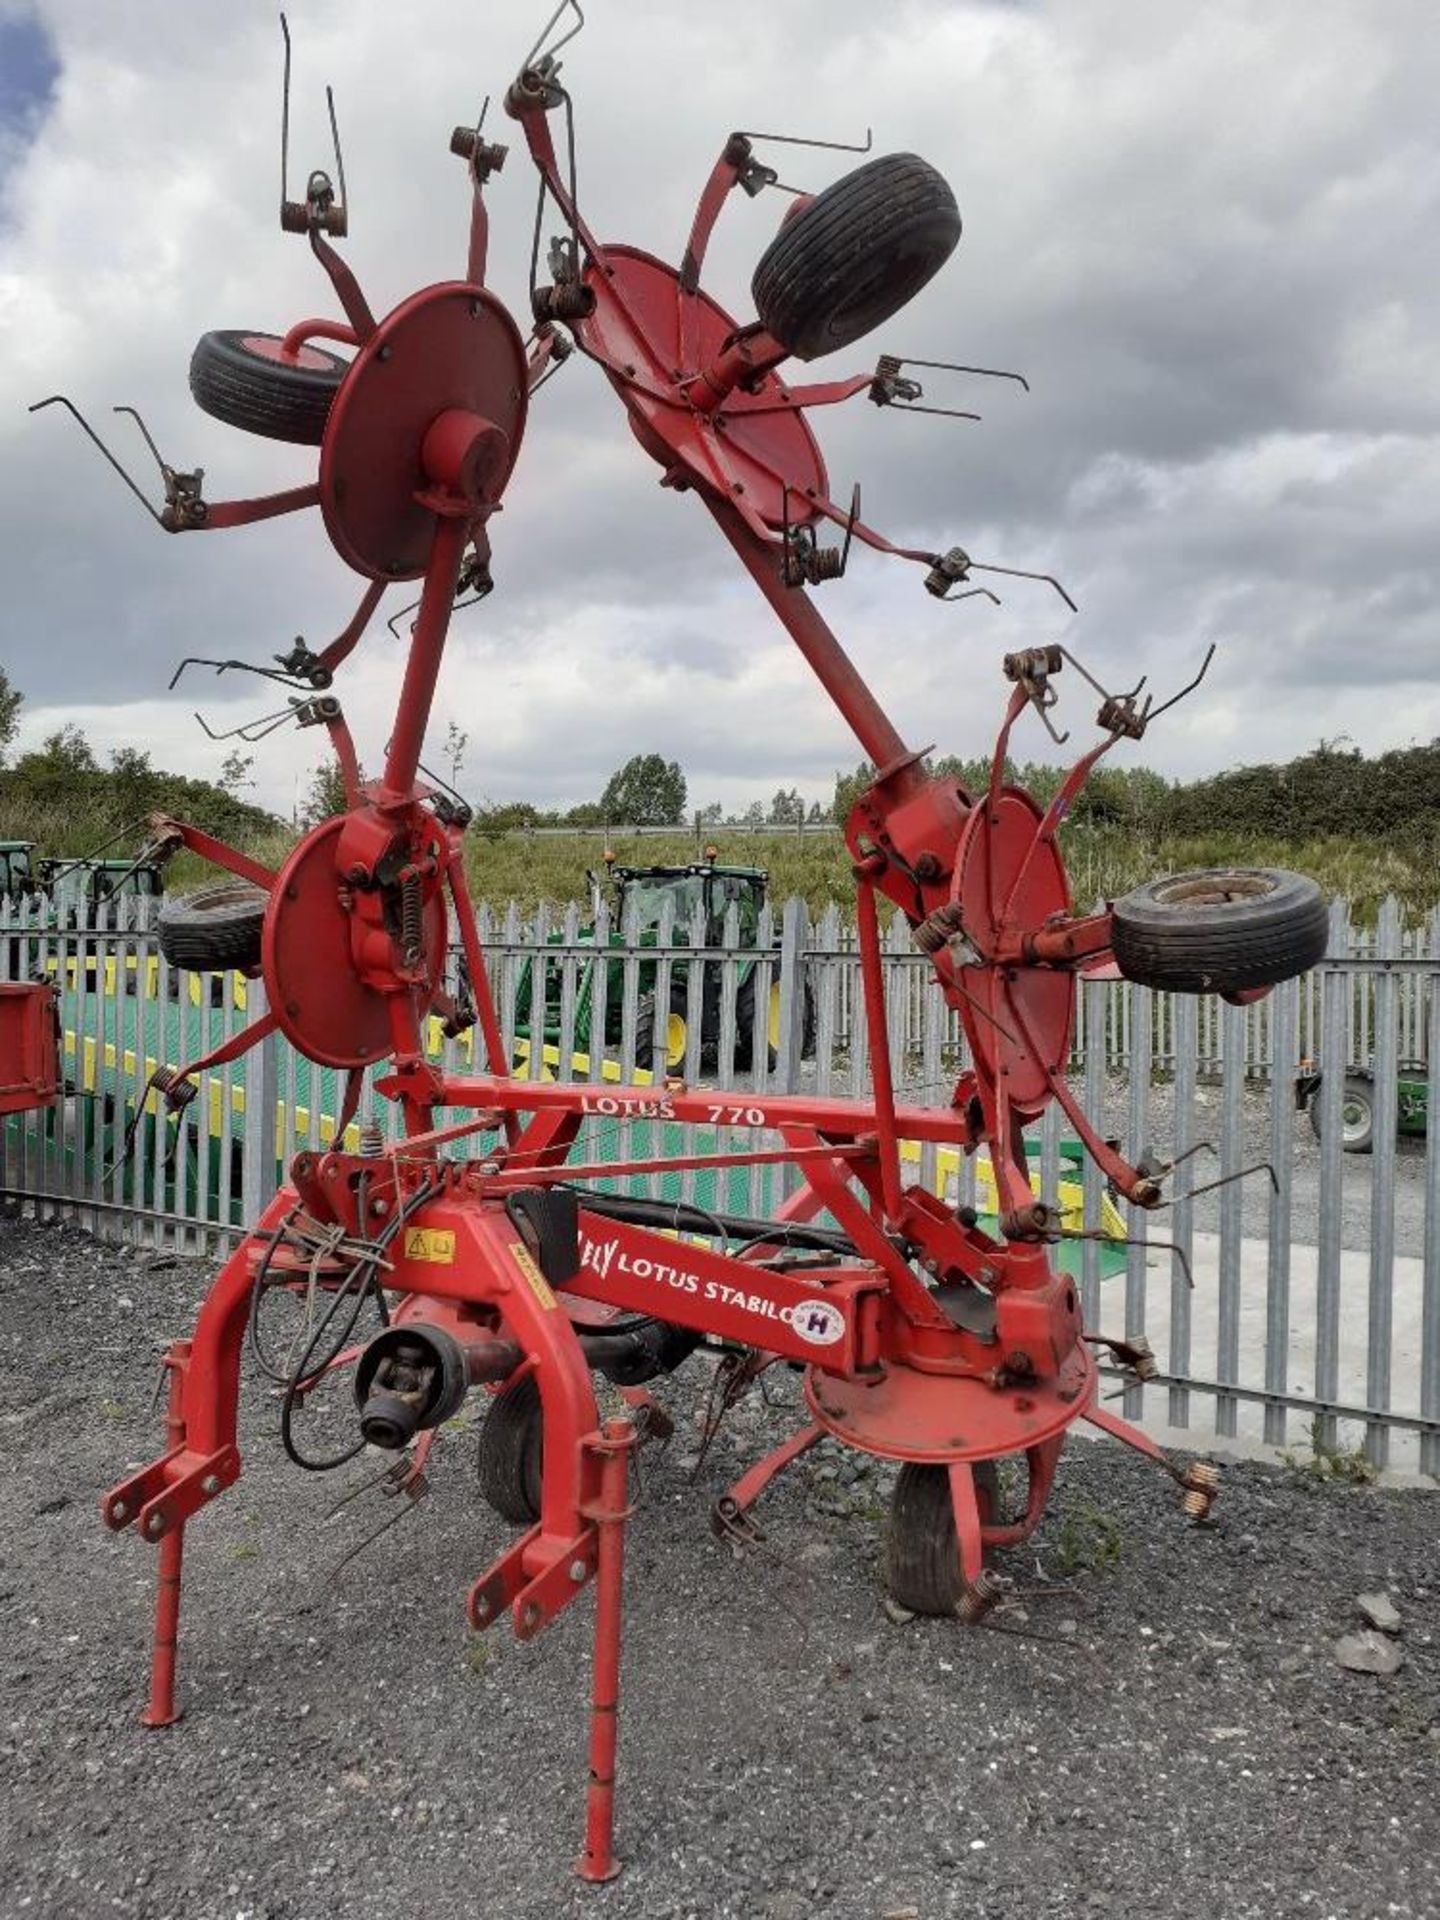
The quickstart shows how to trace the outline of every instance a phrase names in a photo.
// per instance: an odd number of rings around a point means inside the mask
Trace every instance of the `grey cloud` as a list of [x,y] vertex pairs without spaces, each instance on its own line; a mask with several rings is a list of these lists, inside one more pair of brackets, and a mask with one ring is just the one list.
[[[1128,0],[1062,0],[1043,5],[742,5],[724,20],[644,1],[595,7],[565,66],[577,100],[582,200],[596,229],[675,256],[712,155],[735,124],[843,135],[873,122],[878,147],[924,151],[954,182],[967,225],[956,259],[904,316],[815,377],[870,364],[879,348],[1020,368],[1035,391],[936,378],[931,396],[984,412],[980,426],[885,416],[861,401],[817,419],[838,499],[861,477],[867,516],[894,536],[1058,572],[1082,605],[1076,621],[1041,588],[1003,584],[1004,607],[936,608],[914,570],[867,555],[820,603],[908,732],[963,753],[983,747],[1002,701],[997,658],[1006,647],[1062,636],[1103,673],[1177,676],[1212,638],[1227,643],[1208,687],[1141,754],[1178,772],[1301,749],[1323,731],[1379,747],[1440,720],[1428,688],[1439,638],[1433,532],[1440,467],[1440,295],[1431,266],[1440,177],[1432,126],[1440,63],[1429,5],[1338,0],[1323,16],[1300,0],[1171,11]],[[278,43],[269,17],[54,0],[43,10],[64,62],[56,108],[10,184],[10,227],[0,238],[0,306],[15,353],[0,374],[0,513],[7,563],[6,667],[48,717],[94,703],[147,701],[157,758],[214,771],[187,718],[201,691],[162,692],[179,652],[264,657],[301,630],[316,644],[343,625],[360,590],[308,517],[226,536],[167,539],[146,524],[65,421],[22,414],[26,401],[62,386],[106,423],[113,400],[139,403],[171,458],[204,464],[214,498],[294,483],[314,458],[234,434],[193,409],[183,385],[190,346],[206,326],[281,323],[333,304],[304,249],[274,228]],[[540,397],[496,538],[497,594],[458,625],[441,698],[471,716],[470,781],[485,790],[579,799],[631,748],[661,744],[684,760],[696,792],[800,783],[817,792],[854,752],[696,502],[663,495],[598,370],[577,360]],[[445,138],[525,50],[540,8],[436,4],[398,50],[388,7],[319,2],[296,11],[295,168],[323,157],[322,78],[337,84],[355,212],[348,252],[378,308],[463,261],[466,188]],[[492,283],[522,314],[534,177],[518,147],[492,190]],[[728,210],[713,252],[713,287],[743,314],[750,267],[781,209],[768,195]],[[342,693],[378,743],[400,663],[381,627]],[[275,800],[286,801],[310,747],[278,741],[260,763]],[[781,148],[786,176],[820,184],[843,162]],[[222,682],[211,704],[240,718],[241,697]]]

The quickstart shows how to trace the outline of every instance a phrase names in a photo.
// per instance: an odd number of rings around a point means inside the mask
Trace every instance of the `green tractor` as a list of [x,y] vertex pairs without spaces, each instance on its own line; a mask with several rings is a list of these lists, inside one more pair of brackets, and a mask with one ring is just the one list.
[[[779,966],[760,967],[759,926],[767,895],[768,873],[761,868],[721,865],[712,849],[703,860],[680,866],[621,866],[605,854],[612,902],[608,946],[614,955],[604,969],[603,1035],[593,1034],[600,969],[583,963],[574,971],[574,1052],[589,1055],[594,1047],[617,1049],[622,1043],[626,951],[656,947],[668,903],[673,906],[671,947],[693,947],[696,927],[703,926],[700,951],[722,947],[727,916],[734,908],[740,948],[754,951],[736,962],[734,1065],[742,1071],[754,1066],[760,1044],[773,1065],[781,1039]],[[658,1004],[662,973],[658,960],[639,962],[634,1065],[660,1074],[683,1065],[690,1050],[689,963],[682,955],[671,959],[664,1008]],[[718,1065],[724,967],[716,962],[704,967],[698,1057],[703,1072]],[[543,963],[544,1044],[559,1046],[566,966],[558,956]],[[517,1038],[529,1041],[535,996],[532,963],[527,961],[516,985]],[[591,873],[592,922],[580,931],[581,944],[593,944],[605,885]],[[804,1051],[813,1051],[813,1007],[808,983],[805,987]],[[562,945],[564,934],[551,933],[548,944]],[[657,1057],[657,1039],[663,1043],[663,1057]]]
[[[1368,1154],[1373,1150],[1377,1121],[1374,1073],[1367,1067],[1355,1066],[1345,1070],[1340,1105],[1342,1147],[1346,1153]],[[1428,1068],[1424,1062],[1401,1062],[1398,1067],[1395,1130],[1399,1137],[1425,1137],[1428,1125]],[[1314,1062],[1302,1059],[1295,1085],[1296,1107],[1308,1112],[1317,1140],[1322,1138],[1319,1093],[1323,1076]]]
[[116,930],[119,917],[116,901],[125,897],[158,898],[164,889],[159,864],[126,858],[36,858],[33,841],[0,841],[0,897],[19,904],[39,895],[54,901],[61,925],[88,931]]

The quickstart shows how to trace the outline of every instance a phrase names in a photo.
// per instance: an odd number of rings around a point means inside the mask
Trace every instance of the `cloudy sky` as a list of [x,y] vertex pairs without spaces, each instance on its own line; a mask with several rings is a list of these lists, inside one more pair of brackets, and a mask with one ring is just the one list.
[[[1145,667],[1164,690],[1218,641],[1210,682],[1134,755],[1179,776],[1290,754],[1342,733],[1369,750],[1440,735],[1440,142],[1440,10],[1429,0],[1037,0],[1037,4],[734,0],[723,10],[648,0],[595,0],[564,68],[577,102],[582,206],[597,233],[677,257],[699,186],[730,128],[767,126],[924,153],[953,183],[966,231],[948,267],[903,315],[818,374],[865,370],[878,349],[1022,369],[1033,390],[969,383],[926,394],[983,412],[980,425],[883,414],[861,401],[817,419],[838,498],[861,478],[868,518],[899,539],[1059,574],[1080,606],[1074,617],[1047,590],[1011,582],[1002,607],[937,605],[913,568],[865,553],[820,602],[909,740],[967,754],[983,748],[1002,702],[1001,653],[1060,638],[1112,685]],[[276,330],[334,303],[306,248],[276,223],[280,38],[270,3],[179,8],[149,0],[0,0],[0,527],[6,585],[0,662],[27,697],[23,745],[72,719],[103,749],[139,743],[163,766],[214,776],[222,759],[190,714],[233,725],[266,705],[262,682],[165,684],[185,652],[264,659],[302,632],[317,649],[344,625],[363,585],[328,547],[316,514],[224,534],[168,538],[154,528],[57,410],[31,419],[27,402],[64,390],[134,455],[110,406],[139,405],[172,463],[204,467],[212,499],[266,491],[313,477],[315,454],[251,439],[199,413],[185,385],[193,341],[211,326]],[[685,765],[693,801],[740,805],[783,784],[828,797],[834,771],[859,755],[696,501],[660,491],[599,371],[576,357],[539,396],[495,539],[496,593],[455,623],[430,738],[437,749],[451,717],[471,735],[461,784],[476,796],[587,800],[630,752],[659,748]],[[515,71],[544,4],[290,0],[296,48],[292,167],[327,163],[322,83],[336,86],[353,208],[348,253],[377,311],[464,267],[468,188],[447,136]],[[492,189],[491,287],[523,312],[534,175],[516,150]],[[372,764],[383,742],[402,657],[380,624],[336,687]],[[708,278],[716,297],[747,318],[749,272],[786,203],[772,193],[728,208]],[[285,732],[257,750],[258,796],[288,810],[314,761],[316,736]],[[822,186],[844,158],[778,148],[783,178]],[[1094,701],[1073,694],[1065,714],[1080,734]],[[1016,747],[1045,757],[1038,724]]]

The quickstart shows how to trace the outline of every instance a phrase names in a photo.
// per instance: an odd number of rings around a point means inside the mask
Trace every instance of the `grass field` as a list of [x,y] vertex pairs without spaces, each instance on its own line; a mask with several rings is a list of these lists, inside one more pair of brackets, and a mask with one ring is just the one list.
[[[1440,877],[1428,852],[1335,838],[1297,843],[1248,837],[1144,837],[1120,828],[1076,827],[1061,834],[1077,906],[1084,907],[1125,892],[1145,879],[1194,868],[1233,865],[1283,866],[1312,874],[1329,896],[1349,899],[1356,920],[1371,920],[1386,894],[1395,894],[1412,919],[1429,912],[1440,899]],[[513,898],[527,909],[540,900],[585,899],[585,869],[599,865],[603,844],[596,836],[543,837],[514,834],[471,839],[467,864],[474,897],[499,906]],[[723,861],[767,867],[775,902],[799,894],[815,911],[833,902],[852,903],[855,887],[840,834],[726,833],[722,827],[712,835]],[[694,834],[614,838],[613,848],[621,864],[682,863],[698,857]]]

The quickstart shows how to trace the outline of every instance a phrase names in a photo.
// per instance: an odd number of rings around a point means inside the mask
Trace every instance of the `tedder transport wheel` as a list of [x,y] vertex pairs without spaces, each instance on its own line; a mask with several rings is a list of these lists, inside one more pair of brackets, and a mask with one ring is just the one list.
[[1280,870],[1237,868],[1194,872],[1148,883],[1115,902],[1111,914],[1114,959],[1125,978],[1154,988],[1189,993],[1230,993],[1271,986],[1306,972],[1324,957],[1328,936],[1328,911],[1318,885],[1310,878]]
[[[1375,1122],[1373,1084],[1367,1076],[1349,1073],[1344,1079],[1340,1112],[1343,1150],[1348,1153],[1368,1154],[1373,1151]],[[1317,1140],[1322,1138],[1321,1123],[1321,1095],[1317,1092],[1309,1103],[1309,1115]]]
[[255,434],[292,444],[320,445],[332,403],[348,367],[345,361],[310,344],[302,345],[294,361],[280,359],[281,340],[265,333],[224,330],[204,333],[193,352],[189,374],[190,388],[197,405],[210,416]]
[[532,1373],[503,1388],[496,1396],[480,1430],[477,1470],[483,1497],[500,1516],[515,1525],[532,1526],[540,1516],[543,1423],[539,1388]]
[[[890,1595],[899,1605],[916,1614],[953,1617],[965,1592],[947,1467],[907,1461],[901,1468],[892,1498],[886,1542],[884,1580]],[[994,1461],[984,1460],[973,1463],[976,1497],[982,1523],[994,1525],[1001,1505],[998,1474]]]
[[752,294],[761,323],[793,356],[806,361],[851,344],[906,305],[946,261],[960,238],[961,220],[953,193],[940,173],[916,155],[902,153],[877,157],[842,177],[789,217],[758,262],[752,280]]
[[261,931],[268,896],[264,890],[245,882],[233,882],[180,896],[166,896],[160,911],[157,928],[160,951],[170,964],[200,972],[248,971],[261,965]]

